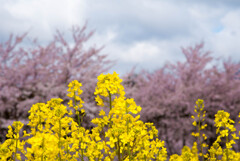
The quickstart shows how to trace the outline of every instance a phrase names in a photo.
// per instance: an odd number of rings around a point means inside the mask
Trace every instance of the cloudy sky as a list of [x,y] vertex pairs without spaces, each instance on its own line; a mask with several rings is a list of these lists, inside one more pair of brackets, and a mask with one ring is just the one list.
[[0,0],[0,42],[5,41],[10,33],[20,34],[26,31],[30,31],[28,36],[37,38],[42,43],[48,42],[52,39],[56,29],[66,32],[74,25],[83,26],[87,20],[89,30],[95,30],[95,33],[89,44],[96,44],[97,46],[106,45],[102,52],[109,55],[109,58],[117,60],[117,64],[112,69],[121,74],[128,72],[134,65],[139,69],[145,69],[151,71],[161,67],[166,62],[172,62],[184,60],[180,47],[194,46],[196,43],[205,42],[205,49],[212,51],[213,56],[225,58],[231,57],[236,61],[240,61],[240,0]]

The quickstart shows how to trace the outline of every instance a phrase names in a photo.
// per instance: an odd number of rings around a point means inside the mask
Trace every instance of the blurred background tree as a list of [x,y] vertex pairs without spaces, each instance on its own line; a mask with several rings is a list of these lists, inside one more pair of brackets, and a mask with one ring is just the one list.
[[97,109],[95,103],[93,94],[97,80],[97,76],[102,73],[107,71],[111,66],[113,62],[108,59],[106,55],[101,53],[102,47],[97,47],[94,45],[86,47],[87,42],[92,36],[94,32],[86,32],[86,25],[82,27],[75,26],[71,28],[71,33],[66,36],[57,30],[52,41],[45,45],[40,45],[36,40],[32,40],[26,43],[27,35],[26,33],[20,36],[10,35],[8,40],[0,44],[0,114],[2,129],[11,123],[7,121],[12,120],[26,119],[28,115],[28,111],[34,103],[41,102],[45,102],[54,97],[62,98],[65,102],[68,101],[66,96],[67,92],[67,86],[69,82],[76,79],[83,84],[83,92],[82,97],[85,102],[84,107],[87,112],[87,117],[93,116]]
[[[214,116],[218,110],[225,110],[231,114],[231,118],[237,122],[237,118],[240,108],[240,81],[239,76],[240,64],[234,62],[230,59],[226,61],[217,59],[214,59],[209,51],[204,51],[204,44],[197,44],[195,47],[182,48],[182,52],[185,57],[185,61],[174,63],[168,63],[161,68],[153,72],[148,72],[144,70],[140,73],[131,72],[125,76],[125,89],[126,87],[128,97],[134,97],[138,105],[142,106],[141,117],[143,121],[148,121],[153,122],[159,130],[159,137],[166,141],[166,145],[169,153],[171,154],[176,153],[180,154],[181,148],[185,145],[192,146],[194,137],[191,136],[191,132],[195,131],[191,117],[194,113],[195,101],[199,98],[205,100],[206,122],[208,125],[206,132],[208,138],[207,142],[210,146],[216,138],[214,123]],[[235,149],[239,150],[240,146],[234,146]]]

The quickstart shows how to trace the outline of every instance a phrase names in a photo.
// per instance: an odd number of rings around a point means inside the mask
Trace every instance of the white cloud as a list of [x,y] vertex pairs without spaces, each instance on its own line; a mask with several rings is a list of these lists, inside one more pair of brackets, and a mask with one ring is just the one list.
[[170,36],[176,36],[181,35],[188,34],[192,25],[191,23],[184,23],[188,21],[193,21],[187,10],[185,4],[177,3],[176,4],[169,1],[164,1],[148,0],[150,1],[138,0],[128,1],[124,0],[120,3],[114,2],[116,1],[100,0],[98,4],[97,2],[92,0],[88,0],[87,5],[86,14],[88,18],[91,25],[98,26],[99,32],[103,32],[107,30],[113,26],[117,28],[119,33],[120,33],[119,38],[127,43],[128,43],[127,39],[128,40],[138,39],[139,37],[146,38],[156,37],[159,39],[163,39]]
[[126,51],[125,52],[121,57],[123,61],[127,62],[138,63],[142,63],[146,61],[148,61],[152,59],[156,58],[157,54],[159,54],[160,51],[158,47],[150,43],[146,42],[139,42],[134,44],[128,49],[130,50]]
[[66,33],[71,26],[76,24],[83,25],[87,19],[89,30],[93,29],[96,31],[94,35],[86,45],[96,44],[98,46],[107,45],[101,53],[108,54],[110,59],[114,59],[119,60],[115,68],[124,71],[130,70],[132,66],[137,65],[141,68],[152,70],[162,66],[167,60],[172,62],[184,59],[183,58],[180,47],[186,47],[204,41],[206,45],[205,49],[213,51],[214,57],[222,56],[225,57],[230,56],[240,61],[240,35],[240,5],[239,1],[233,0],[226,1],[220,0],[216,1],[198,0],[189,2],[188,0],[171,0],[167,1],[161,0],[123,0],[119,1],[101,0],[72,0],[68,1],[64,0],[11,0],[7,1],[2,1],[0,8],[0,17],[2,22],[0,28],[0,36],[10,32],[21,33],[31,29],[30,33],[32,37],[36,37],[44,42],[51,39],[56,27]]
[[222,17],[220,21],[223,27],[223,29],[219,32],[214,34],[213,36],[209,41],[209,42],[212,46],[215,55],[220,56],[226,58],[231,57],[238,60],[239,62],[240,58],[240,45],[239,47],[240,39],[240,21],[239,23],[240,15],[240,9],[238,10],[236,10],[228,12],[225,16]]
[[226,14],[221,20],[221,23],[228,29],[232,31],[230,32],[240,32],[240,8],[237,10],[231,11]]
[[4,3],[2,7],[7,14],[8,18],[4,20],[3,24],[7,24],[2,26],[1,26],[0,30],[7,32],[20,33],[25,32],[30,30],[30,35],[46,41],[53,37],[52,36],[56,29],[65,30],[76,24],[81,24],[85,21],[84,14],[85,2],[76,0],[69,1],[61,0],[30,0],[32,1],[24,0],[20,0],[18,1],[9,1]]

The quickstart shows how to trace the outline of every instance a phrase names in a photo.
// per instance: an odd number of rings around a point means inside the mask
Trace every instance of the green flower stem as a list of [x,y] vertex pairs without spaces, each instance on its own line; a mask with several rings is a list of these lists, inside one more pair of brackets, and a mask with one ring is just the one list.
[[158,151],[157,157],[157,161],[159,161],[159,159],[160,151]]
[[74,91],[74,108],[76,105],[76,98],[75,100],[76,95]]
[[[18,148],[17,146],[18,142],[17,133],[16,134],[16,139],[15,137],[16,143],[14,157],[14,161],[16,161],[17,152]],[[17,123],[15,128],[16,130],[17,128]]]
[[[104,136],[104,141],[107,142],[106,140],[105,133],[102,129],[103,138]],[[113,161],[113,160],[109,154],[108,152],[107,154],[109,157],[111,161]]]
[[120,141],[118,136],[117,147],[118,157],[118,161],[123,161],[121,160],[120,149]]
[[83,150],[82,148],[81,151],[81,161],[84,161]]
[[112,108],[112,101],[111,94],[108,90],[109,98],[109,105],[111,111]]
[[[198,129],[199,137],[198,135],[199,144],[202,156],[201,155],[202,159],[200,160],[203,160],[203,149],[201,141],[201,135],[200,131],[201,133],[200,128],[200,121],[198,125]],[[199,118],[199,120],[200,120],[200,119]]]
[[59,160],[61,161],[62,160],[61,157],[61,119],[59,119],[59,135],[58,133],[59,137]]
[[82,117],[81,115],[80,124],[81,126],[81,124],[83,121],[84,114]]
[[201,157],[202,159],[200,160],[204,161],[203,152],[203,148],[201,138],[201,124],[200,126],[201,121],[200,116],[201,118],[201,111],[199,106],[198,105],[199,110],[198,108],[199,112],[199,116],[200,115],[198,118],[198,129],[199,137],[198,135],[199,144],[202,156]]
[[[110,112],[112,108],[112,101],[111,94],[108,90],[109,96],[109,102]],[[112,115],[110,115],[110,129],[112,126],[112,122],[111,121]]]
[[[79,114],[80,116],[80,111],[79,111],[77,116],[78,118],[78,122],[79,128],[81,125],[80,117]],[[75,99],[76,95],[74,91],[74,108],[76,105],[76,97]]]
[[16,161],[17,149],[19,148],[17,146],[18,140],[16,137],[16,144],[14,156],[14,161]]
[[66,142],[66,146],[67,148],[66,149],[68,157],[70,153],[69,154],[68,143],[69,142]]
[[79,146],[81,150],[81,161],[84,161],[83,150],[81,146],[82,141],[83,142],[81,137],[80,145]]
[[[129,141],[127,147],[128,145],[128,151],[129,161],[132,161],[132,157],[130,149],[130,144]],[[129,117],[127,120],[127,134],[129,134]],[[129,111],[128,110],[127,105],[126,107],[126,113],[127,115]]]
[[82,161],[84,161],[83,149],[81,150],[82,154]]
[[[44,159],[44,154],[43,156],[44,152],[44,150],[41,157],[41,161],[45,160]],[[44,139],[43,137],[42,144],[42,149],[44,149]]]
[[[227,161],[229,161],[229,157],[228,154],[229,156],[228,151],[227,145],[226,147],[226,151]],[[226,137],[226,146],[227,144],[229,142],[228,137],[227,135]],[[224,126],[225,130],[227,130],[227,128],[228,127]]]
[[[132,159],[130,149],[130,143],[128,141],[128,149],[129,161],[133,160]],[[127,134],[129,134],[129,117],[127,120]]]
[[81,126],[80,115],[79,117],[80,113],[79,111],[77,117],[78,115],[78,122],[79,128]]

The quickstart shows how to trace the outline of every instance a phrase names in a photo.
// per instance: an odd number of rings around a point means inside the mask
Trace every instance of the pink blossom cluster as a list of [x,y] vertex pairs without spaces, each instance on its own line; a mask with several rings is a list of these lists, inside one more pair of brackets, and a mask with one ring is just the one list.
[[[153,72],[142,71],[141,73],[132,72],[125,76],[125,84],[128,96],[134,98],[137,104],[141,105],[142,109],[141,116],[145,121],[152,121],[158,128],[161,139],[165,140],[169,153],[180,153],[181,147],[184,145],[192,146],[191,134],[194,130],[191,125],[191,116],[194,112],[194,107],[196,99],[201,99],[205,100],[205,109],[207,112],[206,120],[209,127],[206,128],[206,133],[208,136],[208,146],[212,143],[216,137],[214,123],[214,116],[218,110],[224,110],[230,113],[232,118],[237,122],[237,115],[240,110],[240,72],[240,63],[231,60],[230,58],[226,60],[214,58],[209,51],[204,51],[204,44],[197,44],[195,47],[182,48],[182,52],[185,58],[185,61],[174,63],[167,63],[161,68]],[[240,149],[240,146],[234,148]]]
[[26,34],[19,36],[10,35],[9,39],[5,42],[0,43],[0,115],[1,119],[15,119],[25,118],[28,114],[27,112],[34,103],[40,102],[44,102],[54,97],[67,99],[66,92],[67,84],[74,79],[80,81],[84,86],[86,92],[82,96],[86,102],[85,107],[92,110],[91,106],[95,106],[94,101],[94,92],[96,81],[96,77],[107,70],[112,65],[112,61],[108,60],[107,56],[101,53],[102,47],[97,47],[93,45],[87,48],[86,44],[93,34],[93,32],[86,32],[86,25],[82,27],[76,26],[72,27],[70,34],[66,35],[57,30],[53,40],[48,43],[43,45],[34,40],[30,40]]

